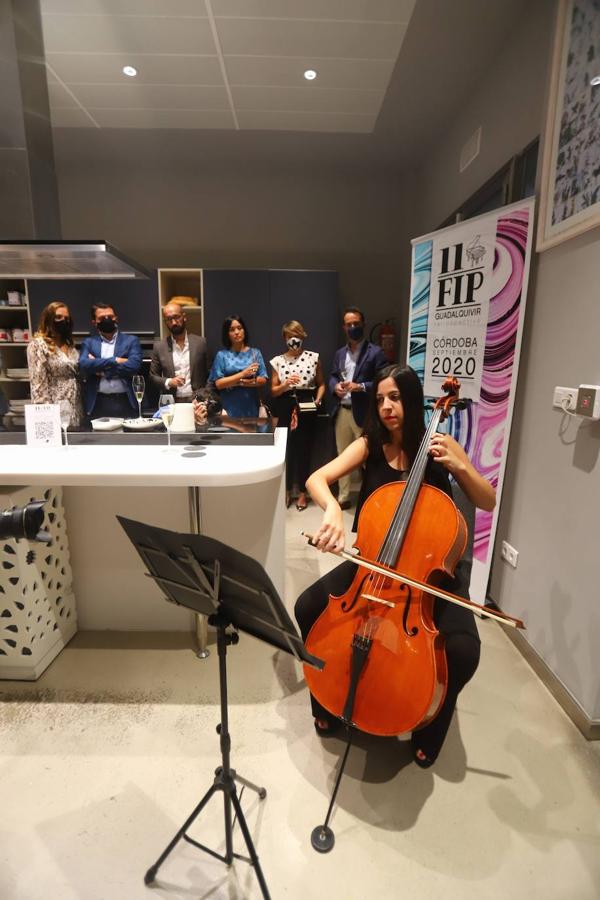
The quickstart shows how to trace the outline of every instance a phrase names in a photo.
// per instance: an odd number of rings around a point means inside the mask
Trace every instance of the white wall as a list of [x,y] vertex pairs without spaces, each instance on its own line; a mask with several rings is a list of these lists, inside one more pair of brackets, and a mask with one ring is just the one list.
[[[527,624],[526,639],[549,666],[590,719],[600,719],[600,677],[597,657],[600,635],[597,577],[594,567],[600,491],[600,425],[583,424],[552,409],[553,386],[600,382],[600,305],[597,298],[600,281],[600,228],[533,257],[516,401],[496,546],[505,538],[519,551],[518,567],[514,571],[495,554],[490,593],[503,610],[523,618]],[[434,228],[510,158],[542,131],[555,5],[545,0],[535,0],[499,58],[493,61],[487,77],[465,98],[453,121],[418,173],[420,202],[416,235]],[[463,143],[479,125],[483,125],[481,155],[462,176],[458,176],[458,154]]]

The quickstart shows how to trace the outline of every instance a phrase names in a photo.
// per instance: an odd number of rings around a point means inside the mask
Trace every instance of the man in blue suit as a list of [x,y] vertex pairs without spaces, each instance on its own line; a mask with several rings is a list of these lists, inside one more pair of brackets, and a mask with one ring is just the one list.
[[[365,321],[363,312],[358,307],[347,307],[343,315],[343,328],[347,336],[348,341],[346,345],[336,351],[329,381],[329,387],[333,401],[332,414],[335,418],[335,432],[338,455],[362,434],[362,430],[368,406],[369,393],[375,373],[389,363],[380,346],[364,340],[364,331]],[[350,476],[343,476],[338,483],[338,501],[342,509],[350,509]]]
[[80,354],[80,370],[85,380],[84,395],[84,406],[86,414],[91,418],[108,417],[129,418],[138,410],[131,383],[132,376],[139,372],[142,362],[142,354],[139,339],[135,336],[122,333],[118,328],[118,318],[113,308],[106,304],[98,303],[91,307],[92,323],[99,333],[83,339]]

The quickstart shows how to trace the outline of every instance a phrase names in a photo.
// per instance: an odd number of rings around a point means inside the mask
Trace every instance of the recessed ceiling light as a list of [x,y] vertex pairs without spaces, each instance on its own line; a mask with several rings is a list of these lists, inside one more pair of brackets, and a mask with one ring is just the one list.
[[600,85],[600,75],[597,75],[590,80],[590,85],[592,86],[596,86]]
[[304,78],[309,81],[314,80],[317,76],[317,74],[315,70],[309,69],[304,72]]
[[125,66],[124,66],[122,70],[124,74],[131,77],[135,77],[137,74],[137,69],[132,66],[127,65]]

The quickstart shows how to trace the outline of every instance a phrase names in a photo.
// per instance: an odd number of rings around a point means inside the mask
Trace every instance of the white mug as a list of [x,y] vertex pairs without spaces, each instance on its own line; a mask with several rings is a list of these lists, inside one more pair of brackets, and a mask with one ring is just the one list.
[[174,407],[174,414],[171,429],[174,432],[195,432],[194,409],[192,403],[176,403]]

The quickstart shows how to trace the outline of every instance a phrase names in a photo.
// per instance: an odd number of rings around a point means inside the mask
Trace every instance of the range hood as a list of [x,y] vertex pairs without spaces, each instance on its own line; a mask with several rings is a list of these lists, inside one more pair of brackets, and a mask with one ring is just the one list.
[[82,279],[86,278],[107,279],[133,279],[150,278],[150,273],[141,266],[126,257],[105,241],[57,241],[49,242],[30,240],[26,241],[0,241],[0,278],[47,279]]

